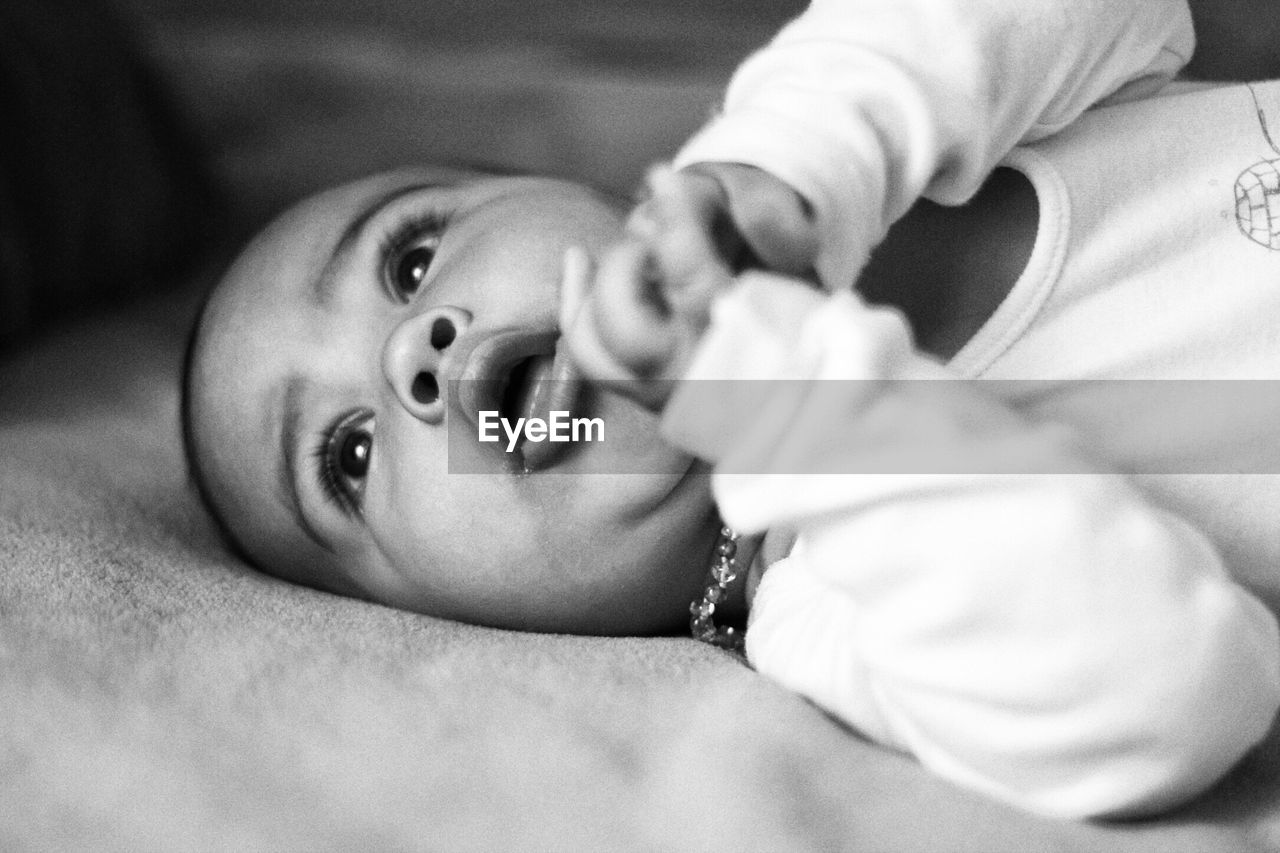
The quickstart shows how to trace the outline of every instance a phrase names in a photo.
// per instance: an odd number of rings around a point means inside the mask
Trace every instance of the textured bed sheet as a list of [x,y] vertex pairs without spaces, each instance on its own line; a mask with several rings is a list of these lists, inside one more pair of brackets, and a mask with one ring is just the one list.
[[[187,484],[178,441],[177,376],[184,331],[202,287],[193,280],[165,295],[60,332],[0,363],[0,850],[572,850],[1160,851],[1280,850],[1280,737],[1274,737],[1209,796],[1164,820],[1116,825],[1067,824],[1033,818],[934,780],[906,758],[872,747],[725,654],[682,638],[608,639],[517,634],[458,625],[296,587],[256,574],[222,550]],[[249,223],[300,191],[414,155],[470,154],[630,186],[641,165],[700,120],[715,84],[705,69],[640,79],[604,67],[565,65],[564,56],[512,52],[494,69],[470,52],[406,72],[394,45],[374,54],[318,32],[331,48],[322,64],[296,38],[183,25],[157,29],[155,44],[213,143],[218,165]],[[415,153],[380,123],[399,113],[410,91],[418,101],[461,114],[479,98],[504,121],[426,137]],[[606,157],[611,134],[638,135],[623,163]],[[666,124],[634,118],[637,102]]]

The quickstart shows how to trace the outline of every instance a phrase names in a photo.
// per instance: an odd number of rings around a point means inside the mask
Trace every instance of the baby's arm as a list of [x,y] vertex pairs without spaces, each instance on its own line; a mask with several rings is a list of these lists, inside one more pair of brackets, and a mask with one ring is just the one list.
[[[1087,459],[1063,428],[1028,423],[973,383],[955,380],[912,349],[906,325],[894,311],[870,308],[848,293],[827,298],[763,274],[751,274],[713,305],[711,327],[664,413],[663,432],[676,443],[717,463],[714,488],[725,521],[747,534],[778,526],[800,531],[797,550],[766,573],[752,605],[746,651],[755,668],[808,697],[877,741],[904,749],[941,776],[1037,812],[1072,818],[1150,813],[1173,806],[1210,786],[1267,732],[1280,700],[1280,642],[1273,614],[1229,578],[1213,548],[1198,531],[1147,503],[1128,481]],[[782,383],[696,381],[784,379]]]
[[737,70],[726,95],[723,111],[676,156],[676,167],[697,167],[688,189],[725,210],[770,269],[797,274],[813,267],[829,289],[851,286],[873,246],[922,194],[942,203],[960,204],[972,196],[995,166],[1015,145],[1051,134],[1101,100],[1150,92],[1173,76],[1190,57],[1195,39],[1186,0],[814,0],[809,9]]

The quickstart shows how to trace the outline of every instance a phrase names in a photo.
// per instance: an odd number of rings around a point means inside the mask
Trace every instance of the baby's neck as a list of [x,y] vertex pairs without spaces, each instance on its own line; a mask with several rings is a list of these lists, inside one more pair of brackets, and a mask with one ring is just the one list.
[[922,200],[891,228],[884,242],[876,249],[857,286],[870,302],[894,305],[906,314],[920,349],[946,360],[955,355],[992,315],[1021,275],[1031,255],[1038,227],[1039,209],[1034,187],[1024,175],[1011,169],[997,169],[970,203],[960,207],[945,207]]

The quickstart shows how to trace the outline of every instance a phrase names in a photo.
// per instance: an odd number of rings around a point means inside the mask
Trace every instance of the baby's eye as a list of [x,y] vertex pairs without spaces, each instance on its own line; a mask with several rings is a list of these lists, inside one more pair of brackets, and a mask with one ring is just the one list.
[[390,273],[392,288],[398,298],[406,300],[415,295],[426,278],[440,242],[440,236],[435,234],[427,237],[410,247],[396,258]]
[[372,435],[364,429],[351,431],[342,440],[339,448],[337,461],[338,467],[342,474],[353,479],[361,479],[367,474],[372,447]]
[[320,483],[326,497],[348,514],[355,514],[359,512],[364,490],[364,482],[369,470],[373,449],[372,415],[366,411],[357,411],[341,418],[325,432],[315,453]]
[[401,303],[407,302],[417,294],[429,277],[432,265],[439,250],[449,219],[448,213],[434,206],[422,211],[412,212],[389,224],[381,240],[378,254],[381,278],[390,296]]

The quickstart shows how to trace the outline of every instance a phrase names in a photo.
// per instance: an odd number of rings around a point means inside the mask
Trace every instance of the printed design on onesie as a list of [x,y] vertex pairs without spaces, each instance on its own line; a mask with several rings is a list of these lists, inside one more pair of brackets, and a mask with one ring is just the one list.
[[[1268,159],[1258,163],[1242,172],[1235,184],[1236,216],[1238,225],[1242,233],[1252,241],[1272,251],[1280,251],[1280,159]],[[1265,115],[1252,84],[1245,84],[1252,96],[1263,136],[1271,149],[1279,156],[1280,152],[1271,136]]]

